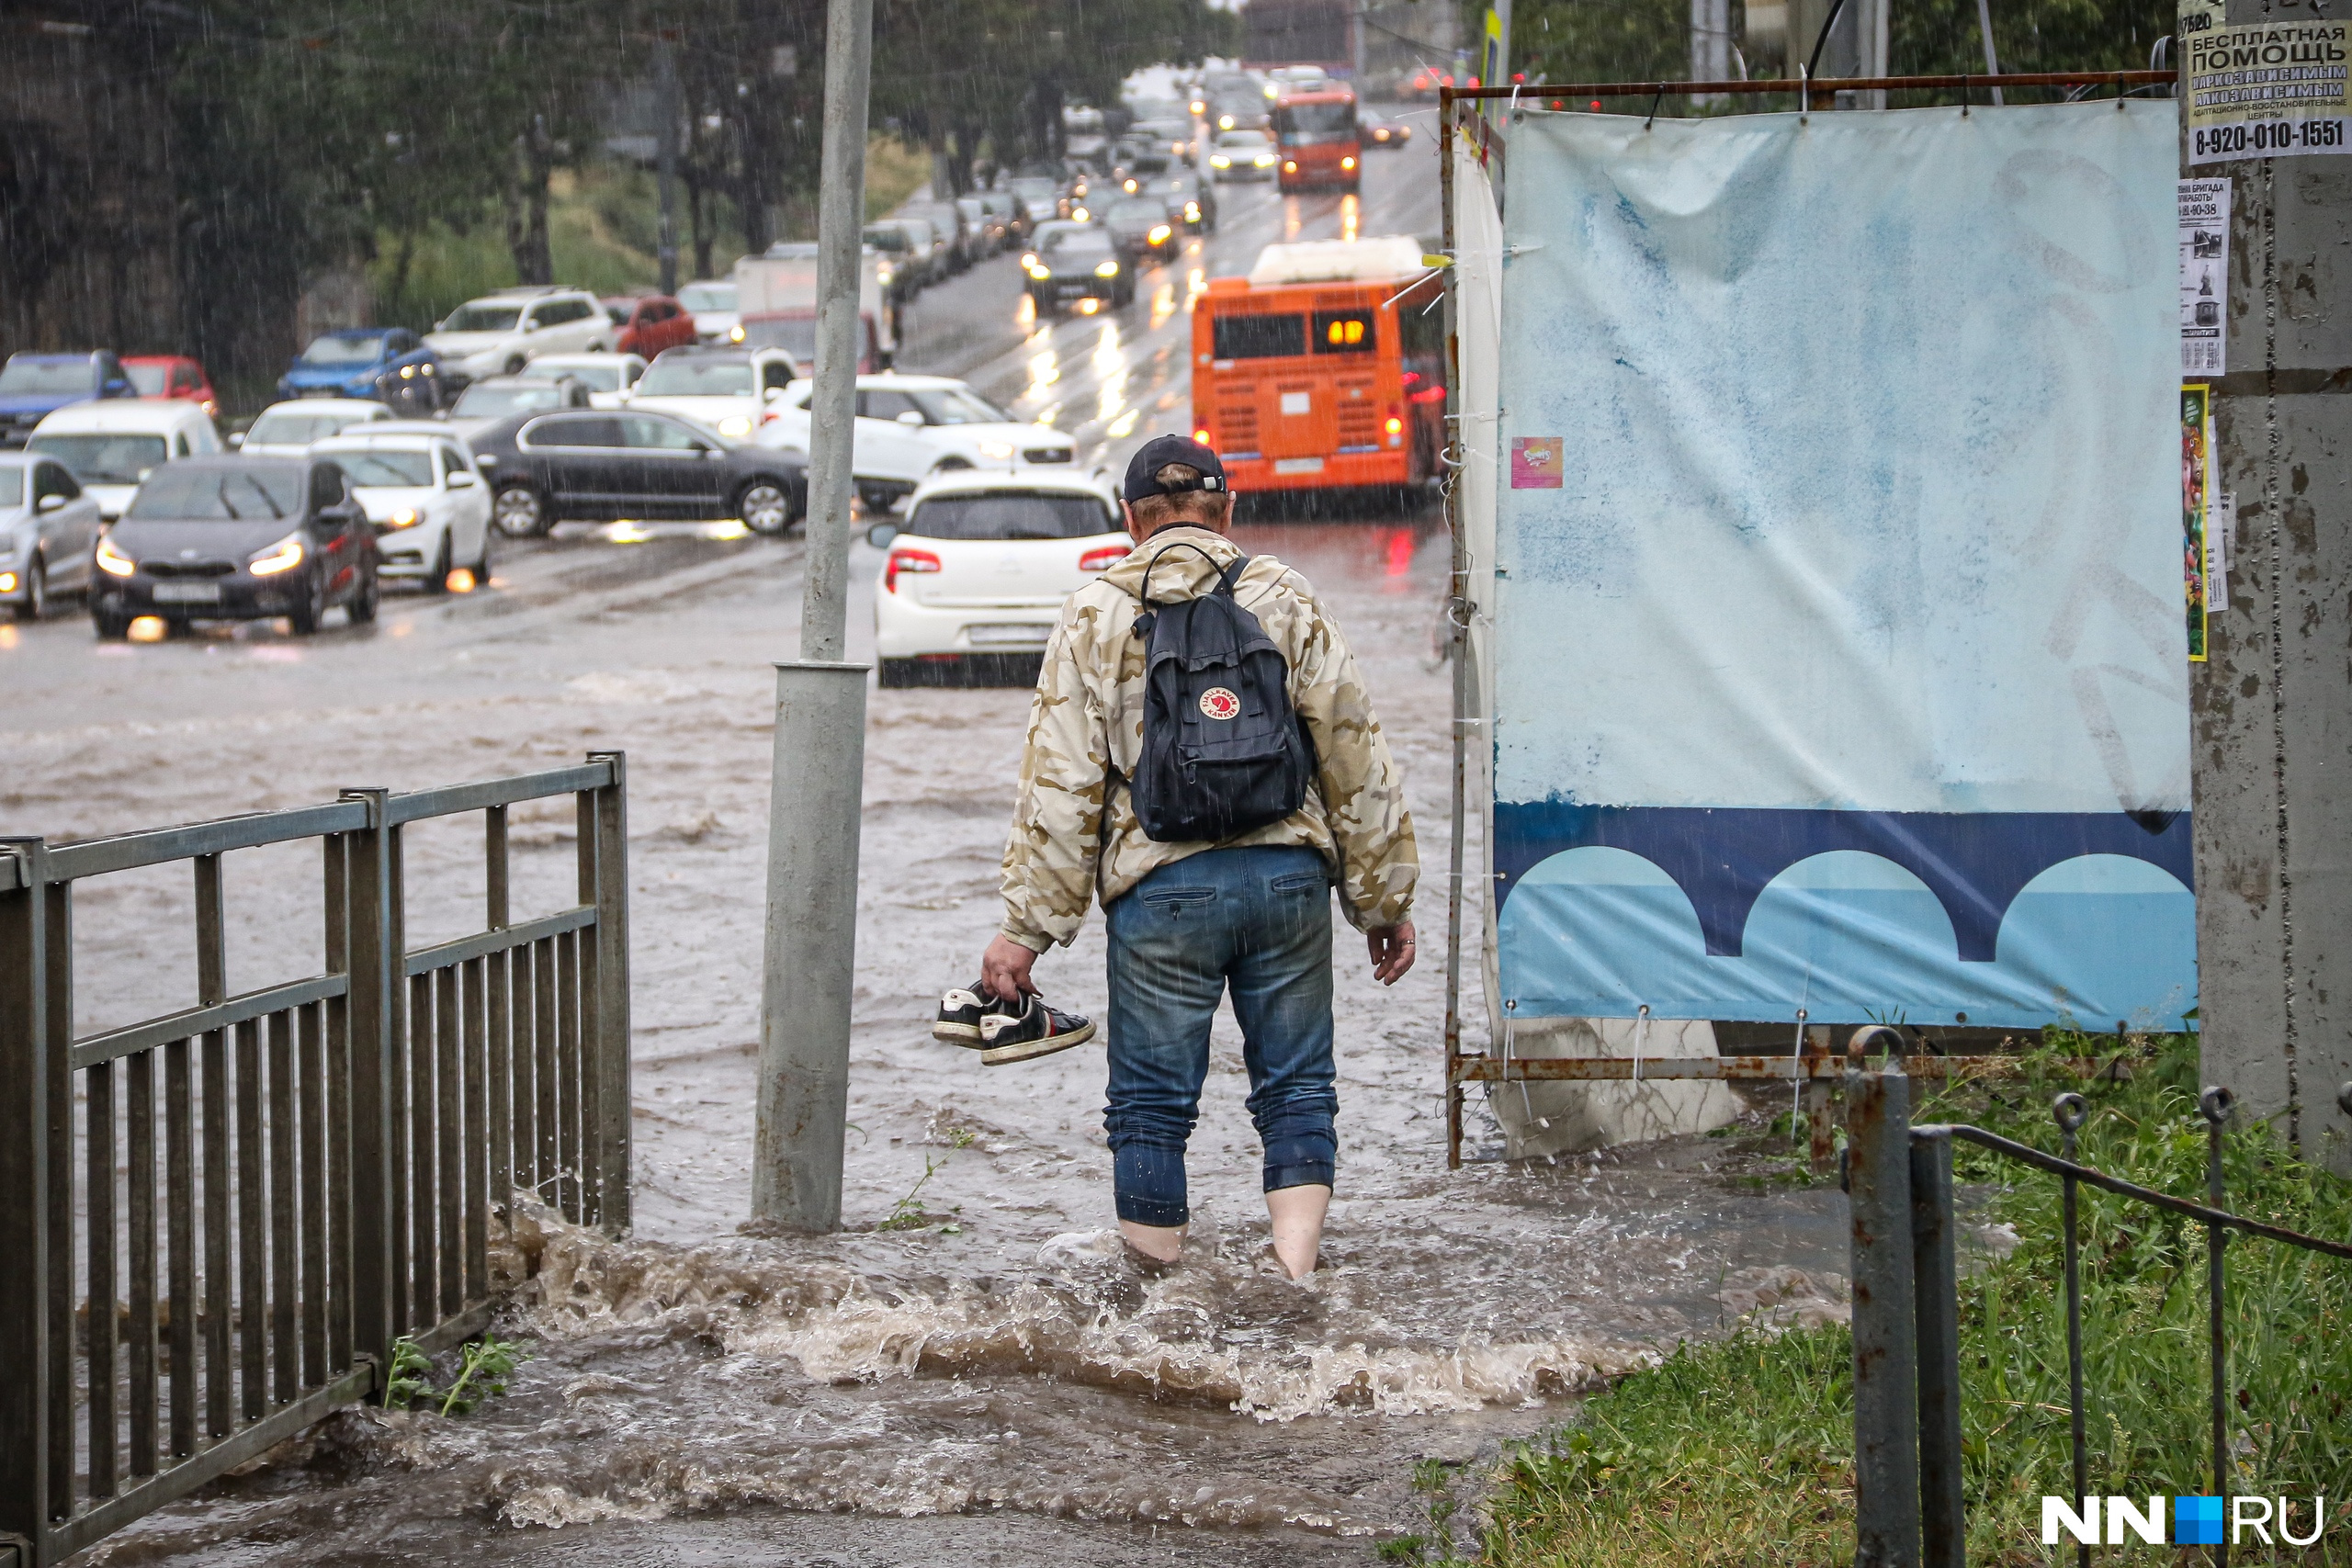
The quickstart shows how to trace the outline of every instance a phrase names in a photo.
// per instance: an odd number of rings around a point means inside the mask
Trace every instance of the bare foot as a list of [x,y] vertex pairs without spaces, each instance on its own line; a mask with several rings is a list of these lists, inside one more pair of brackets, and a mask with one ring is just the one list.
[[1265,1194],[1272,1226],[1272,1245],[1278,1260],[1291,1279],[1301,1279],[1315,1270],[1320,1238],[1332,1193],[1331,1187],[1317,1184],[1289,1187]]
[[1185,1227],[1158,1227],[1120,1220],[1119,1228],[1128,1246],[1148,1258],[1159,1263],[1171,1264],[1179,1260],[1185,1234]]

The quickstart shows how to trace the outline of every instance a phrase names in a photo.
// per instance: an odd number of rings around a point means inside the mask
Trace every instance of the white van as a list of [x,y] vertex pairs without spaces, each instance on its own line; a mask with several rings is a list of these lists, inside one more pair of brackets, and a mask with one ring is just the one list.
[[117,521],[148,472],[172,460],[220,453],[224,448],[211,419],[193,400],[156,399],[91,401],[65,406],[44,417],[28,442],[28,449],[61,461],[96,502],[106,523]]

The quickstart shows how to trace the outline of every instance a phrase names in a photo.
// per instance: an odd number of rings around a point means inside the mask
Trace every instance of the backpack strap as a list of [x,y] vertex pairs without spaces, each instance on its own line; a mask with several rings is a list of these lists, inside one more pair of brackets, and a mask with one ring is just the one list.
[[[1188,540],[1173,542],[1164,547],[1151,558],[1136,593],[1139,602],[1148,609],[1156,607],[1148,596],[1148,585],[1151,574],[1160,558],[1174,550],[1189,549],[1201,556],[1218,572],[1220,583],[1225,585],[1227,592],[1231,592],[1227,571],[1217,568],[1214,558],[1202,547]],[[1252,558],[1245,556],[1237,562],[1230,574],[1233,580],[1238,581],[1238,574]]]
[[1230,598],[1236,594],[1239,580],[1256,558],[1245,555],[1238,558],[1232,565],[1220,573],[1217,592],[1221,592]]

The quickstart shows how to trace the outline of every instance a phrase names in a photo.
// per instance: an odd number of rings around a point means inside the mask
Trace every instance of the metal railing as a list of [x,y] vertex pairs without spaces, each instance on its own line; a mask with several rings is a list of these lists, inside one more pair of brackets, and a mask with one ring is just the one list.
[[[2086,1109],[2081,1095],[2062,1093],[2052,1104],[2066,1155],[2052,1155],[1970,1124],[1911,1124],[1908,1077],[1897,1060],[1894,1071],[1851,1074],[1846,1083],[1848,1179],[1851,1218],[1857,1568],[1962,1568],[1965,1553],[1959,1281],[1951,1146],[1959,1140],[2061,1178],[2073,1471],[2076,1504],[2088,1492],[2077,1194],[2085,1184],[2206,1225],[2213,1495],[2227,1495],[2230,1469],[2224,1325],[2226,1235],[2231,1231],[2352,1260],[2352,1243],[2312,1236],[2224,1210],[2223,1130],[2234,1106],[2229,1089],[2210,1086],[2200,1095],[2199,1111],[2208,1127],[2207,1201],[2201,1204],[2133,1183],[2078,1163],[2072,1156]],[[1856,1032],[1854,1055],[1873,1041],[1902,1048],[1898,1032],[1875,1027]],[[2337,1098],[2352,1114],[2352,1083]],[[2215,1547],[2215,1562],[2227,1562],[2226,1543]]]
[[[410,1336],[430,1354],[481,1333],[490,1321],[489,1220],[518,1187],[616,1235],[628,1224],[628,998],[624,758],[610,751],[569,769],[407,794],[354,789],[334,803],[53,846],[38,838],[0,838],[0,1563],[51,1564],[261,1453],[341,1405],[378,1391],[395,1340]],[[180,863],[194,878],[197,1005],[75,1038],[74,889],[88,877]],[[306,841],[319,845],[324,915],[323,972],[234,993],[229,988],[223,858],[238,851]],[[486,909],[479,932],[413,952],[406,943],[405,826],[477,811],[483,817]],[[507,814],[513,805],[571,794],[577,803],[578,903],[545,917],[511,921]]]

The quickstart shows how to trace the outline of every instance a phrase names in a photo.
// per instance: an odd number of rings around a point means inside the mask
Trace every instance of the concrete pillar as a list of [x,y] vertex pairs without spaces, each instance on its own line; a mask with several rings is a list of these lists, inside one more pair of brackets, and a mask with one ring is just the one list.
[[[2190,665],[2198,927],[2204,1080],[2231,1087],[2247,1114],[2268,1120],[2306,1155],[2352,1177],[2352,1122],[2335,1104],[2337,1086],[2352,1077],[2352,155],[2310,154],[2202,164],[2183,174],[2233,179],[2225,376],[2210,378],[2215,394],[2216,486],[2236,495],[2235,547],[2227,557],[2227,601],[2211,613],[2209,662]],[[2226,22],[2242,26],[2272,17],[2267,0],[2229,0]]]

